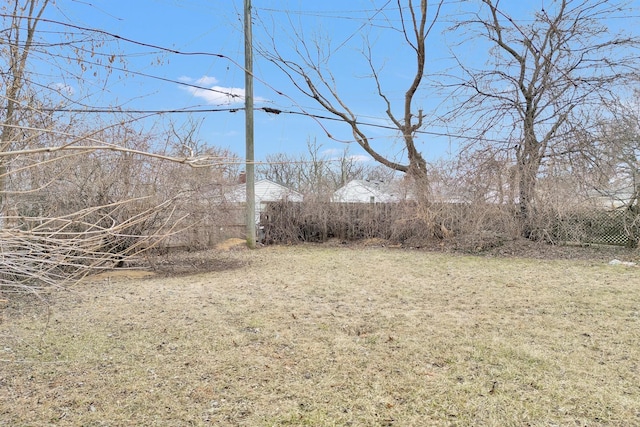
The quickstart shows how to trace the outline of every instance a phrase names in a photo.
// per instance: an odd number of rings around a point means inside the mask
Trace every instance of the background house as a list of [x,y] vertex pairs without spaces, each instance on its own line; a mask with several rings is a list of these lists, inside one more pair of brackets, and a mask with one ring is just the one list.
[[637,204],[638,191],[639,185],[627,178],[612,178],[607,186],[595,188],[589,193],[595,201],[597,206],[600,206],[606,209],[615,209],[633,206]]
[[[282,185],[267,179],[256,181],[254,186],[255,190],[255,206],[256,224],[259,223],[261,214],[264,210],[267,203],[285,200],[295,202],[302,202],[304,198],[302,194]],[[226,201],[233,203],[242,204],[246,203],[246,184],[242,183],[235,186],[226,196]]]
[[407,197],[406,191],[399,182],[388,182],[376,180],[353,180],[334,192],[332,199],[333,202],[346,203],[396,203],[406,199]]

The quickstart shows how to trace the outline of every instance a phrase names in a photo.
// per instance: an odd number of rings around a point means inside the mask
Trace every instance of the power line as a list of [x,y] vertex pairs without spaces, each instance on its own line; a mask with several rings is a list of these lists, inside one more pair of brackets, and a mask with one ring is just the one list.
[[[45,18],[40,18],[39,21],[60,25],[82,31],[86,31],[104,35],[136,45],[159,50],[165,52],[185,56],[210,56],[228,60],[240,68],[244,68],[231,58],[223,54],[203,51],[193,52],[182,51],[157,45],[135,40],[113,33],[100,29],[81,26],[56,20]],[[0,13],[0,17],[7,18],[12,18],[17,17],[26,19],[29,17],[15,15],[13,14]]]
[[[233,113],[244,111],[245,107],[229,107],[227,108],[195,108],[173,109],[85,109],[59,108],[38,108],[39,111],[50,112],[60,112],[98,114],[180,114],[203,113],[215,113],[224,112]],[[324,120],[338,122],[345,122],[341,118],[299,111],[285,110],[269,107],[255,107],[254,110],[276,115],[284,114],[308,117],[318,120]],[[414,133],[424,135],[471,140],[477,140],[480,138],[449,132],[441,132],[422,130],[416,130]],[[394,131],[399,132],[398,127],[359,120],[353,122],[358,125]],[[504,140],[492,139],[484,137],[481,140],[489,142],[507,142]]]
[[233,112],[243,111],[245,107],[213,108],[204,108],[162,109],[131,109],[109,108],[88,108],[84,109],[80,108],[67,108],[45,107],[38,107],[37,111],[50,112],[86,113],[113,114],[168,114],[191,113],[196,113]]
[[[338,11],[324,10],[298,10],[270,8],[254,8],[258,11],[262,11],[270,13],[274,13],[322,18],[336,19],[354,21],[375,21],[367,16],[358,16],[354,14],[369,14],[382,11],[386,6],[376,9],[339,10]],[[600,18],[601,20],[620,19],[629,19],[640,18],[639,14],[626,14],[622,15],[612,15]],[[442,5],[463,4],[469,0],[454,0],[450,1],[444,1]],[[438,23],[454,24],[460,22],[453,19],[439,19]],[[518,22],[535,22],[534,18],[520,18]],[[409,6],[404,6],[399,9],[408,10]],[[384,20],[390,20],[386,18]]]

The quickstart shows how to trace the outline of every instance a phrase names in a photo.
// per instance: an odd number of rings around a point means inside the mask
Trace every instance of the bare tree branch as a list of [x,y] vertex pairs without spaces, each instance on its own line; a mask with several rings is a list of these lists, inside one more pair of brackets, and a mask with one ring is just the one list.
[[492,53],[491,64],[486,68],[463,67],[467,80],[460,84],[460,96],[466,108],[455,111],[452,116],[475,123],[484,122],[480,132],[496,132],[515,151],[518,174],[518,199],[525,237],[532,234],[531,223],[535,214],[535,190],[542,163],[557,146],[562,145],[576,127],[580,112],[613,98],[621,87],[636,78],[636,70],[640,63],[637,50],[640,45],[639,39],[620,33],[610,33],[605,23],[610,14],[622,10],[624,3],[601,0],[553,0],[541,11],[535,13],[531,23],[519,23],[500,6],[498,0],[481,0],[485,8],[471,19],[455,26],[453,30],[468,28],[488,42]]
[[383,154],[381,150],[374,148],[368,135],[358,122],[356,114],[346,100],[339,92],[336,79],[329,69],[330,49],[322,46],[317,40],[312,51],[309,47],[310,41],[306,39],[303,32],[294,29],[293,51],[295,56],[291,59],[281,52],[272,33],[271,45],[259,47],[261,54],[279,68],[302,94],[312,99],[328,112],[341,120],[350,127],[355,140],[374,160],[394,170],[406,173],[422,184],[421,192],[427,191],[427,165],[423,155],[417,148],[415,139],[417,131],[424,126],[424,112],[420,109],[416,110],[415,105],[418,91],[422,85],[425,72],[425,62],[427,53],[426,40],[439,16],[443,1],[435,2],[435,12],[429,13],[429,0],[409,1],[405,4],[398,0],[397,5],[401,30],[405,42],[415,53],[415,67],[411,81],[403,97],[401,113],[397,114],[393,111],[393,105],[390,99],[385,93],[379,72],[374,65],[372,47],[366,40],[363,54],[371,70],[376,91],[383,103],[385,113],[398,131],[407,156],[407,163],[401,163]]

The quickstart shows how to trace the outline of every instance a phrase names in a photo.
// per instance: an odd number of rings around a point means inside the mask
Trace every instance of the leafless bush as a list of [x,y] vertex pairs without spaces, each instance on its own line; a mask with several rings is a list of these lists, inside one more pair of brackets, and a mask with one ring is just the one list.
[[[381,239],[410,246],[422,246],[445,241],[464,251],[481,251],[499,246],[507,241],[519,238],[521,223],[517,204],[493,203],[481,200],[470,202],[435,202],[426,206],[410,201],[395,203],[340,203],[306,200],[301,203],[281,202],[269,204],[262,218],[266,243],[323,242],[333,238],[345,241],[354,241],[370,239]],[[550,185],[548,196],[543,192],[537,201],[535,212],[535,222],[530,222],[532,234],[530,238],[552,244],[571,242],[637,246],[640,233],[640,217],[634,209],[604,210],[585,200],[580,204],[576,204],[576,193],[573,200],[566,197],[555,196]]]
[[311,242],[323,242],[333,238],[350,241],[378,238],[396,242],[402,242],[410,238],[419,239],[428,239],[437,236],[435,224],[436,219],[428,209],[419,209],[417,204],[412,202],[402,203],[340,203],[309,201],[297,203],[283,201],[269,204],[261,220],[265,230],[265,243],[289,243],[298,241]]
[[179,221],[172,214],[172,205],[170,201],[141,210],[136,207],[137,213],[117,222],[112,218],[118,218],[133,205],[140,205],[141,200],[135,199],[112,204],[89,208],[67,215],[54,218],[34,217],[3,217],[7,226],[0,231],[0,292],[35,291],[42,286],[53,285],[57,286],[76,281],[89,274],[101,269],[112,268],[130,258],[154,247],[159,241],[172,233]]
[[[3,194],[3,212],[0,216],[0,291],[36,290],[41,286],[67,284],[95,271],[120,265],[133,257],[177,238],[191,246],[211,244],[210,239],[203,243],[199,239],[202,233],[192,231],[204,223],[213,226],[220,218],[216,205],[221,198],[214,197],[223,178],[215,162],[195,168],[183,165],[176,153],[153,153],[149,146],[149,137],[122,128],[114,129],[113,134],[103,132],[97,142],[113,149],[97,149],[77,141],[72,149],[50,150],[34,148],[29,153],[6,156],[8,166]],[[45,148],[65,143],[42,131],[38,136],[52,138],[41,143]],[[199,158],[213,158],[213,153],[198,153]],[[96,144],[92,139],[85,144]]]
[[383,239],[393,243],[401,243],[412,246],[422,246],[436,241],[451,240],[468,241],[469,246],[482,247],[506,240],[518,234],[518,223],[515,218],[516,210],[514,206],[483,203],[435,203],[425,206],[410,200],[397,203],[353,203],[313,202],[306,201],[301,203],[281,202],[269,204],[262,218],[266,243],[323,242],[333,238],[349,241],[372,239]]
[[[237,163],[228,151],[205,147],[189,147],[192,151],[178,149],[175,141],[168,143],[158,157],[151,156],[150,137],[122,127],[109,132],[105,131],[96,136],[125,149],[121,150],[85,150],[35,153],[13,161],[6,200],[11,214],[18,217],[55,218],[80,212],[90,211],[93,218],[86,218],[86,223],[93,223],[105,228],[122,223],[155,205],[171,201],[175,217],[183,218],[181,225],[165,243],[169,245],[198,249],[212,246],[222,224],[228,224],[228,210],[221,195],[229,188],[230,177],[236,174]],[[178,160],[200,158],[213,159],[197,167],[189,167]],[[108,206],[128,200],[132,201],[114,212],[105,212],[98,206]],[[152,224],[143,221],[131,234],[145,235]],[[120,239],[119,245],[127,245],[127,239]]]

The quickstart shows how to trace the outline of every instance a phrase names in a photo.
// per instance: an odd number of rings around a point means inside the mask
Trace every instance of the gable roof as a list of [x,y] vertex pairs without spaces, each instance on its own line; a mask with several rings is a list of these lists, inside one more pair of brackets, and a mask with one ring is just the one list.
[[[255,198],[256,204],[279,201],[284,199],[292,201],[299,202],[303,200],[303,195],[289,188],[267,179],[263,179],[255,182],[254,186],[255,192]],[[228,201],[239,203],[244,203],[246,200],[246,184],[240,184],[235,186],[227,196]]]
[[394,203],[399,202],[405,198],[397,183],[386,182],[377,180],[352,180],[339,189],[333,195],[331,200],[335,202],[352,203]]

